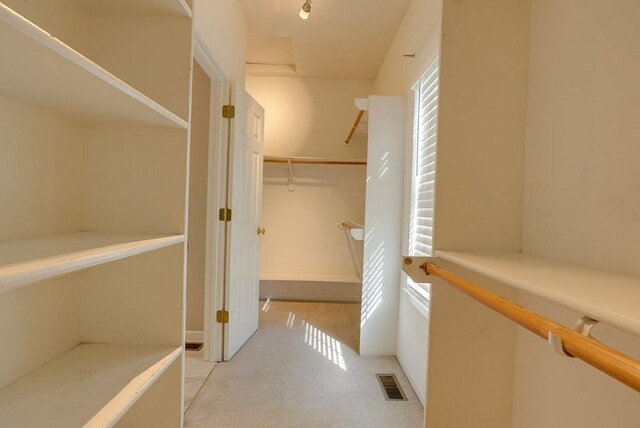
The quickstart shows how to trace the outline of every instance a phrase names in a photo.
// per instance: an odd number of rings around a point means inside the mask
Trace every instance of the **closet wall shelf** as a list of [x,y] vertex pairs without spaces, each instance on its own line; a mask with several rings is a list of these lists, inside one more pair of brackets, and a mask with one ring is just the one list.
[[518,252],[478,252],[436,251],[436,257],[450,262],[558,304],[606,324],[616,327],[636,335],[640,335],[640,277],[614,273]]
[[0,391],[0,426],[12,427],[23,426],[76,427],[109,427],[114,425],[136,402],[144,393],[182,353],[182,347],[136,346],[97,344],[81,344],[6,387]]
[[347,159],[310,157],[288,157],[264,156],[264,163],[282,163],[286,164],[290,162],[294,164],[303,164],[326,165],[367,165],[367,161],[362,159]]
[[192,11],[188,4],[183,0],[156,0],[152,1],[146,0],[102,0],[98,1],[92,0],[81,0],[89,10],[100,12],[120,13],[146,15],[164,15],[173,16],[192,17]]
[[0,2],[0,57],[5,59],[0,70],[0,93],[14,99],[52,111],[57,114],[89,124],[116,124],[167,127],[188,129],[187,122],[130,86],[10,9]]
[[143,253],[184,242],[184,235],[166,236],[148,236],[118,235],[89,232],[75,233],[0,242],[0,293],[23,287],[33,282]]

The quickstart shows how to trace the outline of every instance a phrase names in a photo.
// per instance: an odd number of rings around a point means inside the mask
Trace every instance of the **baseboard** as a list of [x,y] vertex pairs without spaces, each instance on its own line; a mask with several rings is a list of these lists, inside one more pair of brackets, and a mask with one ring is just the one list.
[[202,331],[191,331],[187,330],[186,333],[186,342],[193,343],[204,343],[204,332]]
[[417,396],[422,404],[423,408],[426,406],[425,395],[422,390],[417,387],[418,385],[414,378],[411,374],[407,369],[400,354],[396,354],[396,359],[398,360],[399,364]]
[[361,283],[347,282],[311,281],[275,280],[260,280],[260,299],[264,300],[268,299],[277,300],[306,301],[333,302],[361,302],[362,287]]

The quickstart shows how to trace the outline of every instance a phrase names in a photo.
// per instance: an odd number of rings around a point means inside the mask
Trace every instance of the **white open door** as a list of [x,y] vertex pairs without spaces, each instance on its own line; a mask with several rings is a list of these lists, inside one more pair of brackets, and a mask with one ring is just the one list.
[[223,342],[224,360],[230,359],[242,346],[258,328],[260,235],[265,232],[261,229],[261,211],[263,160],[264,109],[243,89],[234,86],[231,92],[232,103],[235,107],[235,114],[230,124],[230,147],[228,191],[228,207],[231,211],[231,221],[226,222],[227,230],[226,285],[224,295],[225,308],[228,313],[228,322],[224,324]]

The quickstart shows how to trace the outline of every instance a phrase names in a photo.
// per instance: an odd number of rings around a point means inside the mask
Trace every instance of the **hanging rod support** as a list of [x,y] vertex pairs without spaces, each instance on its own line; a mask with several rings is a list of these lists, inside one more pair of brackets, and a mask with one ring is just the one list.
[[347,138],[345,140],[345,144],[350,144],[350,142],[357,128],[358,127],[364,113],[364,110],[360,110],[357,115],[353,125],[351,129],[348,134]]

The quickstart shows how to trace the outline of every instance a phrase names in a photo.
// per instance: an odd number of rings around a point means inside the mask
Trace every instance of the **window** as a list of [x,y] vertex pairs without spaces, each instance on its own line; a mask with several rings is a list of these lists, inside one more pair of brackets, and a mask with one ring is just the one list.
[[[436,169],[439,78],[439,63],[437,59],[428,69],[421,79],[417,82],[413,88],[415,95],[414,126],[413,176],[411,194],[411,211],[409,235],[409,254],[417,256],[433,256],[434,204]],[[428,286],[416,284],[408,278],[408,289],[419,298],[429,300],[429,290]]]

